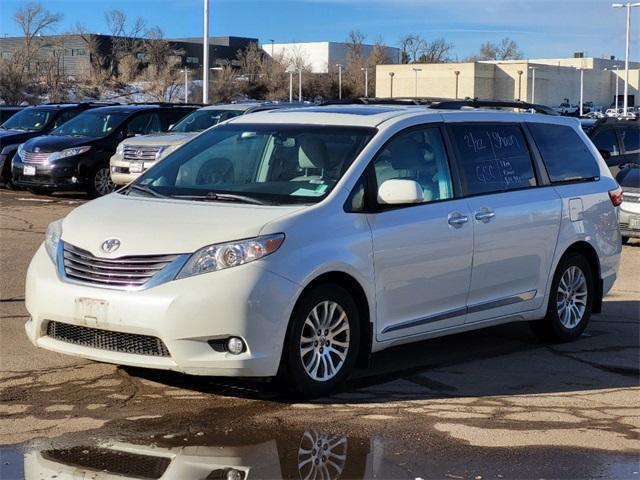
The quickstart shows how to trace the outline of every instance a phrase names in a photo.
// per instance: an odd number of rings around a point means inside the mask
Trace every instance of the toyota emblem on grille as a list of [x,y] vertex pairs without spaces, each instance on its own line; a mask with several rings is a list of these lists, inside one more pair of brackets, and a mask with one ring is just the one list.
[[120,246],[121,244],[120,240],[119,240],[115,238],[111,238],[106,240],[102,243],[101,248],[105,253],[112,253],[116,251]]
[[136,149],[135,155],[137,158],[141,158],[143,155],[143,150],[139,149],[137,151]]

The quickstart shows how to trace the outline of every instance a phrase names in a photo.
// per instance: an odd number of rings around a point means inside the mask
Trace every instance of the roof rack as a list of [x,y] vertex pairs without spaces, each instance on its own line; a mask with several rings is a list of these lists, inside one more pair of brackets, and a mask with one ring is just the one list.
[[165,106],[178,107],[183,106],[194,107],[192,106],[200,107],[207,106],[200,103],[181,103],[183,102],[178,103],[166,102],[159,101],[157,102],[130,102],[123,104],[123,106],[130,105],[137,105],[142,106],[146,105],[153,106]]
[[554,110],[547,106],[523,102],[518,100],[512,101],[480,100],[476,98],[457,99],[441,98],[370,98],[361,97],[349,99],[327,101],[320,104],[321,106],[334,105],[362,104],[367,105],[401,105],[405,106],[416,105],[420,105],[432,108],[451,110],[458,110],[464,107],[475,108],[516,108],[524,110],[532,110],[538,113],[548,115],[559,115]]

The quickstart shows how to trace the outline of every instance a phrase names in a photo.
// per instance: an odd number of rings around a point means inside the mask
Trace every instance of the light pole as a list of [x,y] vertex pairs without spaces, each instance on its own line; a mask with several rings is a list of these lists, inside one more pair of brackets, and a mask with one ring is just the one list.
[[631,15],[631,7],[640,7],[640,2],[633,3],[629,2],[623,3],[614,3],[610,6],[614,8],[626,8],[626,35],[625,58],[625,80],[624,87],[623,110],[624,117],[626,116],[628,111],[628,93],[629,71],[629,61],[630,39]]
[[184,104],[188,103],[188,70],[185,66],[185,68],[179,71],[184,72]]
[[580,73],[580,97],[579,116],[581,117],[583,116],[583,112],[584,92],[584,69],[581,68],[579,69]]
[[393,72],[389,72],[390,80],[390,97],[392,100],[393,96],[393,80],[395,73]]
[[342,99],[342,71],[343,65],[341,64],[336,64],[336,67],[338,67],[339,93],[339,99]]
[[289,103],[293,103],[293,77],[294,71],[292,70],[290,70],[288,71],[289,75]]
[[203,103],[208,104],[209,68],[209,0],[204,0],[204,10],[203,14],[204,18],[203,33]]
[[459,97],[459,79],[460,71],[455,70],[454,73],[456,78],[455,85],[455,99],[458,99]]
[[533,104],[535,104],[535,87],[536,71],[536,67],[529,66],[528,68],[532,71],[532,83],[531,102]]
[[273,59],[274,53],[274,39],[271,39],[269,40],[271,44],[271,56]]
[[415,98],[418,98],[418,72],[420,72],[423,70],[420,68],[412,68],[415,74]]
[[298,69],[299,79],[299,102],[302,102],[302,69]]
[[517,101],[521,100],[521,92],[522,80],[522,76],[524,72],[522,70],[518,70],[517,72],[518,76],[518,96]]
[[606,68],[603,70],[608,71],[615,72],[615,104],[616,114],[618,109],[619,101],[619,66],[617,65],[616,64],[614,68]]
[[368,98],[368,67],[363,67],[362,66],[361,71],[364,71],[365,79],[365,91],[364,89],[365,94],[365,98]]

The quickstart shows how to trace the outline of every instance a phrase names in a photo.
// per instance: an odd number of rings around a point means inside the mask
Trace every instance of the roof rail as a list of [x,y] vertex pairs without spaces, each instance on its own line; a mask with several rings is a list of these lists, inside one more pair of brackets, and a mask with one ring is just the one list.
[[463,100],[447,100],[434,102],[429,106],[433,108],[451,110],[458,110],[464,107],[477,108],[516,108],[524,110],[532,110],[537,113],[548,115],[560,115],[549,107],[542,105],[525,102],[517,100],[511,101],[481,100],[474,98],[468,98]]
[[157,102],[129,102],[122,105],[138,105],[142,106],[147,105],[154,106],[169,106],[174,107],[187,106],[194,107],[192,106],[201,107],[205,106],[204,104],[196,103],[181,103],[183,102],[178,103],[166,102],[159,101]]

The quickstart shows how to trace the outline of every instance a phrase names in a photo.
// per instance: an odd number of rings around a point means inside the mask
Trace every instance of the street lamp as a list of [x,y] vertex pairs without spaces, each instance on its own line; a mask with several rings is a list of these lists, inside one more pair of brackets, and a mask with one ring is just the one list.
[[362,71],[364,72],[365,78],[365,98],[368,98],[368,67],[362,67],[361,70]]
[[339,99],[342,99],[342,71],[343,65],[341,64],[336,64],[336,67],[338,67],[339,87]]
[[524,72],[522,70],[518,70],[517,72],[518,76],[518,96],[517,100],[520,100],[521,98],[521,92],[522,80],[522,76]]
[[455,70],[454,73],[456,78],[455,85],[455,99],[458,99],[459,97],[459,79],[460,71]]
[[393,96],[393,80],[395,73],[393,72],[389,72],[390,80],[390,97],[392,100]]
[[203,103],[208,104],[208,94],[209,72],[209,0],[204,0],[204,10],[203,15],[204,19],[203,32]]
[[188,103],[188,70],[185,66],[185,68],[179,71],[184,73],[184,104]]
[[623,107],[623,113],[626,117],[628,109],[628,93],[629,71],[629,60],[630,38],[631,16],[631,7],[640,7],[640,2],[634,3],[628,2],[626,3],[614,3],[610,6],[614,8],[626,8],[626,36],[625,59],[625,75]]
[[531,102],[533,104],[535,104],[535,87],[536,71],[536,67],[529,66],[528,68],[532,71],[532,83]]
[[302,102],[302,69],[298,69],[299,79],[299,102]]
[[271,56],[273,59],[274,53],[274,39],[271,39],[269,40],[271,44]]
[[423,70],[420,68],[412,68],[415,74],[415,98],[418,98],[418,72],[420,72]]
[[610,71],[613,73],[615,70],[615,105],[616,113],[619,105],[619,66],[617,65],[616,64],[614,68],[607,68],[603,69],[606,71]]
[[585,69],[581,68],[579,69],[580,73],[580,97],[579,116],[582,117],[583,115],[584,91],[584,70]]

